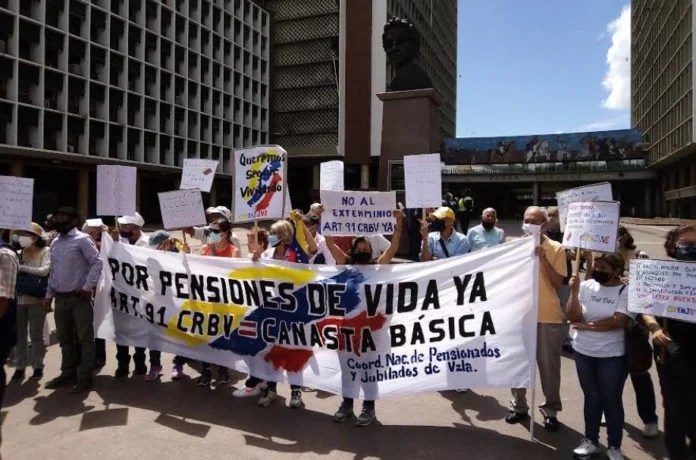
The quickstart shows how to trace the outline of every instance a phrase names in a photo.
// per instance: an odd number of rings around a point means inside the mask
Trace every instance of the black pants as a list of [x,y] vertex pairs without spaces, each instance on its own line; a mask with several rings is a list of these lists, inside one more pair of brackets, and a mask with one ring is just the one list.
[[654,387],[649,371],[641,374],[630,374],[630,376],[636,396],[636,403],[639,416],[644,424],[658,424],[658,418],[656,412],[656,404]]
[[105,339],[95,338],[95,361],[98,362],[105,362],[106,360]]
[[[681,460],[696,457],[696,425],[693,418],[696,413],[696,394],[694,387],[696,380],[696,362],[684,360],[680,358],[672,359],[668,355],[664,362],[657,366],[664,406],[665,442],[670,460]],[[687,447],[687,437],[690,441],[690,447]]]
[[[123,368],[128,369],[130,361],[129,347],[127,346],[117,345],[117,352],[116,356],[119,368]],[[135,347],[135,352],[133,356],[133,360],[136,367],[145,367],[146,365],[145,348],[141,347]],[[150,365],[157,366],[161,365],[161,352],[156,350],[149,350]]]
[[467,234],[470,223],[471,217],[471,213],[469,212],[460,212],[458,216],[461,228],[461,232],[464,234]]

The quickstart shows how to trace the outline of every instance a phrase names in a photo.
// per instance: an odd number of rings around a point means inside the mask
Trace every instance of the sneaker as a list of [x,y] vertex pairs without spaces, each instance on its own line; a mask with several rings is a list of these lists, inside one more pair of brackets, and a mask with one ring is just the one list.
[[233,396],[240,398],[253,397],[261,394],[261,390],[260,385],[253,387],[248,387],[244,386],[238,389],[233,392]]
[[470,389],[466,388],[468,389],[456,389],[455,391],[458,393],[466,393],[470,392]]
[[218,376],[217,383],[220,384],[226,384],[230,382],[229,372],[227,368],[219,368],[218,372]]
[[66,375],[61,375],[53,379],[48,382],[45,387],[47,389],[56,389],[62,387],[67,386],[72,384],[74,379],[72,376]]
[[185,376],[183,368],[183,365],[178,365],[178,364],[173,366],[173,369],[171,375],[171,379],[174,380],[179,380],[183,378]]
[[359,427],[364,427],[368,426],[373,423],[376,418],[376,414],[374,408],[367,408],[364,405],[360,415],[356,420],[355,425]]
[[84,381],[80,381],[71,387],[70,392],[70,393],[74,394],[78,394],[82,393],[87,392],[92,389],[92,382],[88,380],[82,380]]
[[658,424],[656,423],[647,423],[649,424],[645,424],[642,434],[644,438],[655,438],[659,435]]
[[115,370],[114,378],[119,379],[127,377],[129,373],[129,369],[126,367],[118,367],[116,371]]
[[205,369],[202,373],[200,377],[198,378],[197,383],[198,386],[210,386],[212,379],[212,373],[209,369]]
[[136,364],[135,367],[134,371],[134,375],[146,375],[148,371],[147,368],[147,367],[144,363],[142,364]]
[[622,460],[625,458],[624,457],[620,449],[621,448],[611,447],[607,450],[607,458],[610,460]]
[[25,370],[23,369],[19,369],[14,372],[14,373],[11,379],[12,382],[18,383],[23,381],[25,377]]
[[303,406],[301,389],[292,389],[291,392],[291,398],[289,403],[289,407],[292,408],[302,408]]
[[350,418],[354,416],[353,407],[352,403],[349,404],[343,401],[340,406],[337,412],[333,415],[333,420],[338,423],[342,423],[346,421]]
[[600,447],[588,439],[584,438],[581,443],[578,447],[574,449],[573,454],[580,457],[591,456],[596,454],[600,452]]
[[35,381],[38,381],[42,379],[43,377],[43,369],[41,368],[37,368],[39,369],[34,369],[33,372],[31,379]]
[[530,417],[527,413],[522,413],[514,411],[510,411],[506,417],[505,416],[505,421],[509,424],[514,424],[521,423],[525,421]]
[[548,417],[548,416],[544,418],[544,427],[547,431],[551,432],[555,432],[559,430],[560,426],[560,425],[557,418],[555,417]]
[[600,426],[606,426],[606,418],[604,414],[602,414],[602,417],[600,422]]
[[258,402],[259,407],[267,407],[276,399],[277,395],[277,391],[266,388]]
[[160,376],[163,369],[161,365],[151,365],[149,372],[146,375],[144,380],[147,381],[153,381],[157,380]]

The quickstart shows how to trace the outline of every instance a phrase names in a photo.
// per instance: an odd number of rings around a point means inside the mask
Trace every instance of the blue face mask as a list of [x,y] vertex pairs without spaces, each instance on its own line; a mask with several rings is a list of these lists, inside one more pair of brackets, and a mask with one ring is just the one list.
[[12,237],[12,242],[16,244],[19,244],[19,235],[15,233]]
[[676,246],[675,251],[675,259],[679,260],[690,261],[696,261],[696,245],[684,245],[680,246]]
[[268,242],[271,247],[275,247],[279,245],[280,243],[280,239],[277,235],[273,234],[270,234],[268,238]]
[[219,233],[213,233],[211,232],[208,236],[207,240],[209,244],[213,244],[217,243],[221,241],[221,234]]

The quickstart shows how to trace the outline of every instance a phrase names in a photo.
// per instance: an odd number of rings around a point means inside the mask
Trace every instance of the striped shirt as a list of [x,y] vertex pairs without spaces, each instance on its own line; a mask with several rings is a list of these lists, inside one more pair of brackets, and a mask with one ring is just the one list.
[[51,265],[46,298],[52,298],[57,293],[68,293],[82,290],[89,291],[95,288],[101,275],[103,265],[95,244],[90,236],[74,228],[70,232],[55,239],[50,245]]
[[17,273],[19,269],[18,258],[14,251],[6,247],[0,247],[0,298],[14,299],[15,297]]

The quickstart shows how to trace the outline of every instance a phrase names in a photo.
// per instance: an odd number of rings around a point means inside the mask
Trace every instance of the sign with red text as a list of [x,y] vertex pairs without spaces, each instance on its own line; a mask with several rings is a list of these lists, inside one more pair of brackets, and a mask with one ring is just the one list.
[[290,209],[285,209],[287,181],[286,175],[287,161],[287,152],[279,146],[264,146],[250,149],[236,150],[234,154],[233,207],[233,220],[238,223],[258,220],[281,219]]

